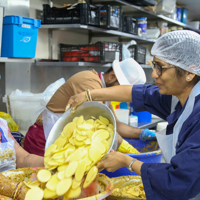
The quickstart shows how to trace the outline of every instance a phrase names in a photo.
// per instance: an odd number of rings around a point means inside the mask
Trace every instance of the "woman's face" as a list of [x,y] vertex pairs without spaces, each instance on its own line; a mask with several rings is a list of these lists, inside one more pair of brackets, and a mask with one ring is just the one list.
[[[152,78],[154,78],[156,79],[156,83],[159,89],[159,92],[162,94],[169,95],[180,96],[183,92],[184,94],[184,89],[187,83],[185,80],[186,80],[186,75],[184,75],[181,77],[177,77],[175,67],[171,67],[167,68],[163,68],[162,70],[162,74],[159,76],[156,71],[155,68],[152,73]],[[161,66],[172,66],[172,65],[165,62],[154,57],[154,61],[155,63],[160,65]]]

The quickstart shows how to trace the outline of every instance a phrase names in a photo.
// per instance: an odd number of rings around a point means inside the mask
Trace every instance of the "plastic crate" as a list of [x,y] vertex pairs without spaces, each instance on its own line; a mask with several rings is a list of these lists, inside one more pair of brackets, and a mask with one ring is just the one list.
[[138,30],[137,25],[137,21],[136,19],[129,16],[123,16],[122,21],[122,31],[127,33],[131,33],[132,34],[137,35]]
[[137,62],[141,64],[145,64],[146,62],[146,47],[145,47],[138,45],[132,45],[128,47],[129,50],[132,58],[134,58]]
[[108,5],[98,5],[100,8],[100,26],[108,28],[117,29],[119,30],[121,26],[122,16],[122,10],[119,8]]
[[154,6],[156,4],[156,0],[125,0],[135,5],[142,6]]
[[10,16],[5,16],[3,19],[2,45],[1,54],[2,57],[13,57],[30,58],[34,58],[35,56],[37,41],[38,34],[38,30],[41,25],[41,21],[36,19],[26,18],[27,17],[17,16],[12,15]]
[[72,9],[69,7],[58,8],[54,7],[51,8],[48,4],[44,4],[43,7],[43,23],[46,24],[79,24],[94,25],[99,26],[100,24],[100,8],[87,3],[81,3],[79,4],[78,4],[74,7]]
[[98,42],[94,44],[78,45],[74,45],[60,44],[60,59],[61,61],[78,62],[80,61],[85,62],[113,62],[113,60],[121,60],[122,50],[122,43],[102,42]]

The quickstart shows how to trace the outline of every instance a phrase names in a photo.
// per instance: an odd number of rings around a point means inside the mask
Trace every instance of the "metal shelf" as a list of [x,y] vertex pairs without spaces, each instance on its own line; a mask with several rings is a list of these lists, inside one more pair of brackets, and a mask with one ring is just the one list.
[[46,62],[36,61],[36,66],[56,66],[54,67],[64,66],[69,67],[74,66],[91,67],[89,66],[96,67],[111,67],[112,65],[112,63],[105,63],[89,62],[66,62],[62,61],[56,62]]
[[[53,62],[44,61],[36,60],[36,66],[63,66],[69,67],[72,66],[80,66],[80,67],[82,66],[87,67],[85,66],[100,67],[111,67],[112,65],[112,63],[105,63],[89,62],[67,62],[63,61]],[[152,68],[152,66],[150,65],[140,64],[142,68]]]
[[34,63],[35,61],[35,59],[33,58],[14,58],[0,57],[0,63],[8,62],[9,64],[9,62],[22,63]]
[[152,43],[153,43],[157,40],[151,39],[147,39],[143,37],[140,37],[140,36],[127,33],[121,32],[121,31],[106,29],[98,27],[88,25],[74,24],[44,24],[46,25],[41,25],[41,28],[47,29],[58,30],[72,30],[76,29],[89,30],[93,32],[93,36],[95,36],[95,33],[102,33],[101,36],[102,38],[104,33],[107,37],[108,34],[118,36],[121,38],[127,38],[134,39],[139,42]]
[[114,1],[108,0],[103,0],[100,2],[98,0],[94,0],[91,2],[95,3],[106,3],[112,5],[119,5],[121,6],[123,11],[125,14],[129,14],[134,17],[138,17],[141,16],[141,11],[143,17],[146,17],[151,20],[163,20],[167,22],[171,25],[177,25],[187,29],[189,29],[197,32],[200,33],[200,30],[198,29],[196,29],[188,25],[181,22],[179,22],[163,15],[158,15],[146,10],[139,6],[134,5],[128,2],[121,0],[112,0]]
[[150,128],[148,129],[153,128],[157,126],[157,123],[165,121],[163,119],[159,118],[157,119],[152,119],[152,121],[147,123],[148,122],[139,122],[138,124],[138,128],[143,129],[148,128]]

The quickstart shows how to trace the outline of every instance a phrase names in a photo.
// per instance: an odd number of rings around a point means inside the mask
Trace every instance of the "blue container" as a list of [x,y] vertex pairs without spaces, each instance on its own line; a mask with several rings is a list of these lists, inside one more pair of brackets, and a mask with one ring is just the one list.
[[177,7],[176,10],[176,20],[180,22],[181,22],[182,8]]
[[[157,141],[141,141],[140,139],[136,139],[124,138],[126,140],[131,144],[138,150],[144,153],[136,154],[126,154],[128,155],[139,160],[143,162],[150,163],[160,163],[162,159],[162,156],[161,151],[159,148]],[[129,175],[138,175],[134,172],[129,171],[126,167],[124,167],[119,169],[114,172],[109,172],[105,170],[104,170],[100,172],[111,178],[114,177],[124,176]]]
[[135,112],[133,108],[133,104],[131,101],[130,106],[131,114],[134,115],[136,115],[138,118],[138,122],[151,122],[152,118],[152,114],[146,111],[140,112]]
[[138,118],[138,122],[151,122],[152,118],[152,114],[146,111],[140,112],[135,112],[134,110],[133,115],[136,115]]
[[182,9],[181,18],[181,22],[187,24],[187,22],[188,10],[184,8]]
[[5,16],[3,19],[2,45],[1,54],[2,57],[15,57],[30,58],[34,58],[35,56],[37,40],[38,33],[38,29],[41,25],[41,21],[36,19],[34,19],[18,16]]

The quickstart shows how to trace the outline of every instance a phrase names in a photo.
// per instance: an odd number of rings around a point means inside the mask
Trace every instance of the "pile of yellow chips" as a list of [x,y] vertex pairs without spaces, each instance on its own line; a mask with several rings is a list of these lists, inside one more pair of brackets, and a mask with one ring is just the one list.
[[[114,128],[107,118],[100,116],[98,120],[91,116],[91,119],[85,120],[83,116],[79,117],[75,117],[72,122],[68,123],[64,128],[62,132],[60,137],[46,150],[44,160],[45,165],[45,169],[40,170],[37,175],[38,181],[38,185],[26,185],[31,188],[26,195],[25,200],[38,200],[51,198],[55,198],[64,195],[63,199],[77,198],[81,192],[81,183],[85,174],[87,174],[86,178],[84,179],[83,188],[88,187],[96,177],[98,170],[95,164],[102,159],[105,155],[109,149],[111,144],[114,132]],[[54,170],[56,172],[52,175],[50,170]],[[41,183],[44,183],[43,187],[41,187]],[[37,193],[37,199],[36,197],[34,193]]]

